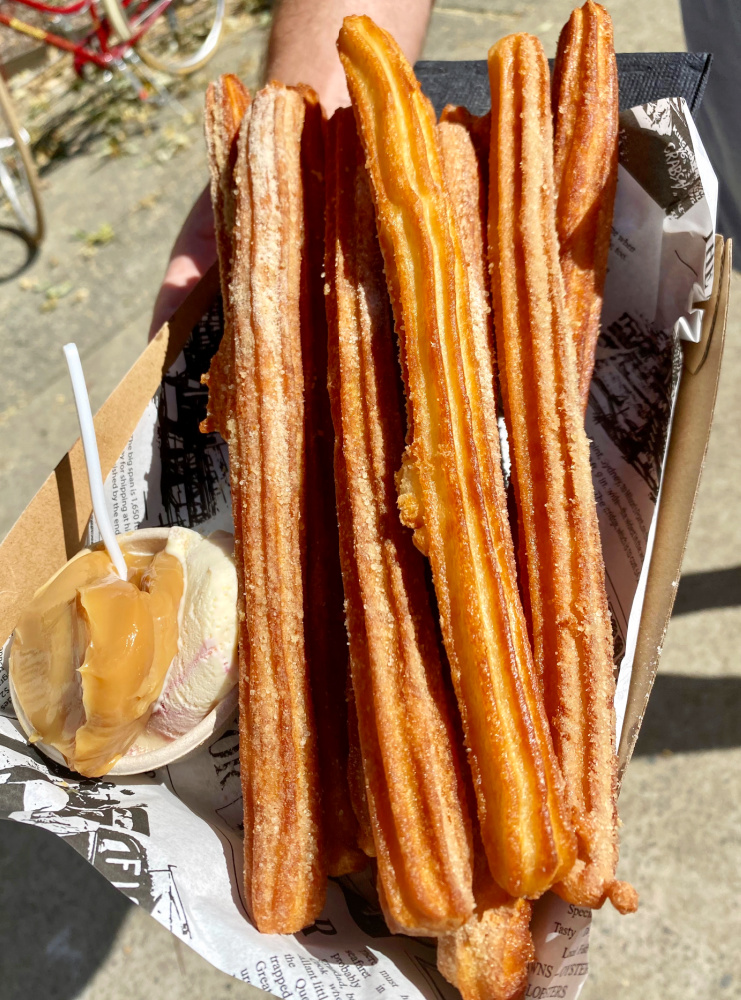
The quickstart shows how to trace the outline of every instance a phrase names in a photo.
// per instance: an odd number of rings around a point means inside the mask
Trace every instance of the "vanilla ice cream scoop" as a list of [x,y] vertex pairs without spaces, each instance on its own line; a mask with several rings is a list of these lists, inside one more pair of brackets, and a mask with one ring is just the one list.
[[205,538],[185,529],[172,528],[165,551],[177,557],[185,567],[186,586],[182,604],[178,650],[168,673],[161,696],[149,720],[147,734],[173,740],[193,729],[236,685],[238,673],[237,656],[237,577],[233,554],[234,536],[220,530]]

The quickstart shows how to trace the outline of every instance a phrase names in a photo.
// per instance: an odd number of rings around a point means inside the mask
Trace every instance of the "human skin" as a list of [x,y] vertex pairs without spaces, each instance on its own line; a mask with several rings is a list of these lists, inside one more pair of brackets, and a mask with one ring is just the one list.
[[[282,0],[275,9],[267,52],[264,81],[278,80],[287,85],[305,83],[315,89],[328,117],[336,108],[350,104],[344,73],[336,49],[336,41],[344,16],[355,13],[366,13],[393,35],[412,64],[419,58],[429,22],[432,0],[371,0],[360,4],[351,0]],[[149,334],[150,339],[171,316],[201,278],[216,261],[216,247],[210,193],[207,185],[193,204],[173,245],[165,274],[154,305]]]

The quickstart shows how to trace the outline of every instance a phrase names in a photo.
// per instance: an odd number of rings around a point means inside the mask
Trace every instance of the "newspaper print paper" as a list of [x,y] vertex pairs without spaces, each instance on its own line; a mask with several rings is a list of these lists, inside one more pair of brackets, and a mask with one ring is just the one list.
[[[242,893],[242,810],[236,725],[194,757],[149,774],[115,781],[82,779],[45,759],[25,741],[14,718],[0,663],[0,817],[46,828],[69,842],[114,885],[217,967],[276,996],[326,1000],[453,1000],[460,995],[437,972],[433,943],[388,934],[368,872],[330,882],[326,907],[315,924],[292,936],[261,936],[248,921]],[[615,637],[620,726],[629,681],[681,357],[676,331],[660,326],[667,318],[692,330],[689,307],[710,293],[716,184],[683,101],[661,101],[621,115],[621,161],[603,324],[587,421]],[[201,435],[197,428],[206,404],[200,381],[221,336],[221,309],[217,303],[195,328],[188,346],[166,377],[106,483],[109,506],[118,532],[141,526],[178,523],[207,532],[231,523],[226,447],[217,435]],[[587,976],[591,913],[549,894],[537,903],[533,927],[536,953],[526,994],[527,998],[576,998]]]

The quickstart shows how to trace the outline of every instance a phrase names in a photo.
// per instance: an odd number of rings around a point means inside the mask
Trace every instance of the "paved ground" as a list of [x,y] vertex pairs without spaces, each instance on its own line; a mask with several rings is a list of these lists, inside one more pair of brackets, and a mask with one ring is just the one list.
[[[678,605],[663,653],[661,669],[635,756],[625,779],[620,803],[623,822],[621,873],[642,892],[639,914],[623,919],[607,909],[595,917],[590,952],[591,974],[584,1000],[654,1000],[679,995],[690,998],[731,996],[741,986],[736,960],[741,933],[738,831],[741,821],[741,670],[736,653],[741,619],[741,531],[737,516],[741,458],[738,444],[741,331],[741,276],[736,274],[715,426],[685,564]],[[151,306],[172,240],[206,174],[198,113],[204,77],[182,103],[196,115],[192,121],[166,110],[131,134],[131,122],[123,122],[123,156],[99,155],[116,147],[110,136],[82,142],[81,152],[48,171],[44,196],[51,232],[36,262],[0,286],[0,535],[4,533],[77,434],[59,347],[72,338],[80,345],[95,404],[102,401],[137,355],[145,340]],[[37,996],[55,1000],[164,996],[179,1000],[263,995],[218,973],[129,903],[59,840],[31,829],[0,823],[0,939],[3,943],[3,996],[11,1000]],[[517,29],[538,32],[551,55],[571,0],[451,0],[436,7],[424,55],[429,58],[478,58],[498,36]],[[612,0],[618,51],[684,48],[677,0]],[[207,71],[237,70],[250,83],[257,77],[266,26],[243,18]],[[21,249],[0,232],[0,281],[22,263]],[[80,241],[73,233],[110,235],[109,242]]]

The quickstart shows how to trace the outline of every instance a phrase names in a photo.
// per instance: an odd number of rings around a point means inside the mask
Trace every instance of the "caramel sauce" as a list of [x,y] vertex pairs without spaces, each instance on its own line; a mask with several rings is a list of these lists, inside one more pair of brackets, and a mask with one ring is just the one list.
[[182,565],[177,557],[163,551],[145,554],[124,552],[130,579],[121,581],[103,550],[86,553],[71,561],[33,600],[16,627],[10,659],[10,669],[16,694],[34,730],[33,739],[58,748],[73,769],[89,777],[105,774],[142,734],[178,646],[178,613],[184,586]]

